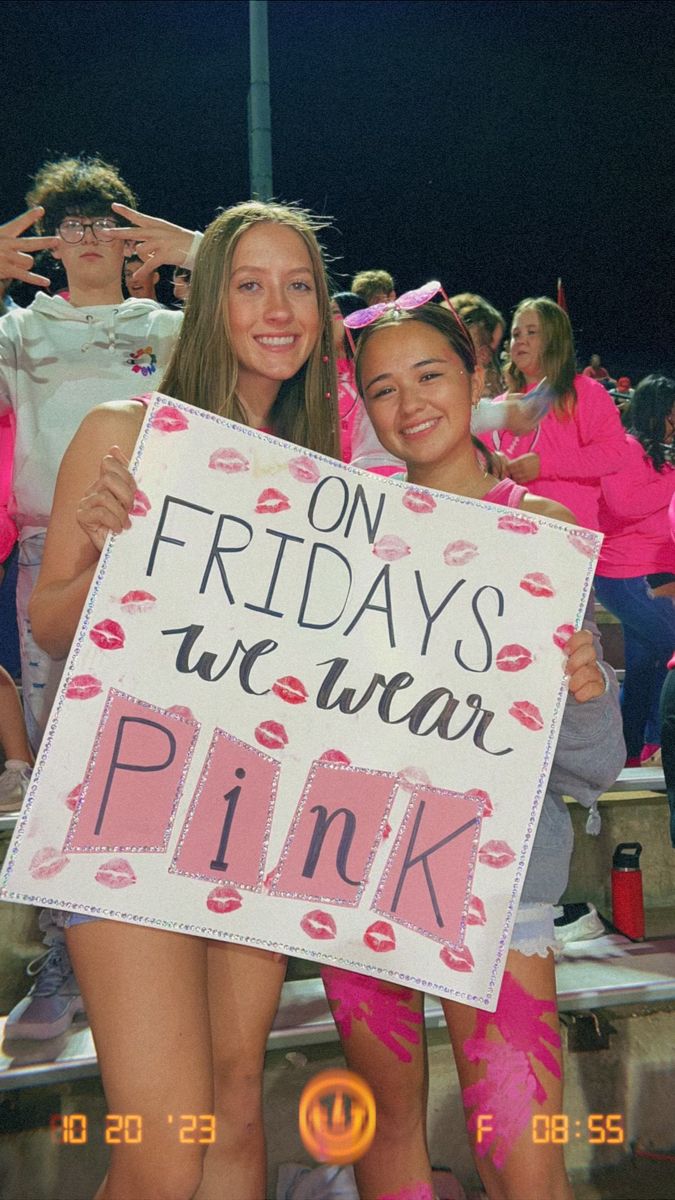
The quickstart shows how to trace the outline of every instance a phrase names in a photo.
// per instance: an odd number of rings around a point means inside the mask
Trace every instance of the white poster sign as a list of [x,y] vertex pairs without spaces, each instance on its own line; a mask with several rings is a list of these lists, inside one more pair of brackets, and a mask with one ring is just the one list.
[[148,411],[132,466],[138,485],[131,530],[108,542],[88,598],[4,870],[2,897],[254,945],[355,969],[489,1009],[494,1006],[566,696],[561,645],[584,612],[601,536],[528,514],[368,475],[157,394]]

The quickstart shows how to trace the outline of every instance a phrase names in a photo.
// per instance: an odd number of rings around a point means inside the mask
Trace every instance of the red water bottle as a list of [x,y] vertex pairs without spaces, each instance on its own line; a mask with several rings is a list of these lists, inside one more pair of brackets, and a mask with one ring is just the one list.
[[619,844],[614,851],[611,878],[613,924],[617,930],[633,940],[643,940],[645,935],[645,925],[642,876],[639,862],[642,846],[639,842]]

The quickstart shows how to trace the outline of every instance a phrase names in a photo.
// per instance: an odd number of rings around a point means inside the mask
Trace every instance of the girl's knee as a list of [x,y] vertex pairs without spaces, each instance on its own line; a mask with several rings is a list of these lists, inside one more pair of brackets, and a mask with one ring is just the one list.
[[193,1200],[202,1180],[205,1148],[179,1144],[174,1147],[165,1147],[162,1153],[133,1155],[123,1152],[113,1156],[104,1193],[105,1200],[127,1200],[131,1197],[151,1196],[153,1200]]
[[216,1118],[222,1130],[228,1130],[239,1138],[256,1135],[262,1120],[263,1062],[248,1062],[244,1059],[218,1063],[214,1072]]

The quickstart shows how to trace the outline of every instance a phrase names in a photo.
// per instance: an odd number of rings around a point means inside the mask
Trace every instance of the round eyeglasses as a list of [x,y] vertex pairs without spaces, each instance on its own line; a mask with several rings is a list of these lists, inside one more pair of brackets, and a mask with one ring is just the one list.
[[111,234],[117,227],[117,222],[112,218],[106,217],[84,222],[77,218],[66,218],[58,226],[56,232],[66,243],[75,244],[83,241],[86,229],[91,229],[95,241],[108,242],[112,240]]

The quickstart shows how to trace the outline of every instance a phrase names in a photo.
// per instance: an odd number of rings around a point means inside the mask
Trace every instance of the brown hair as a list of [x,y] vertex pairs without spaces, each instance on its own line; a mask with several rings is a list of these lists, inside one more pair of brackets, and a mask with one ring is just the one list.
[[498,326],[506,327],[506,323],[501,313],[485,299],[477,294],[467,292],[450,297],[449,302],[459,315],[467,326],[478,325],[487,333],[489,343]]
[[134,193],[121,177],[114,166],[97,157],[78,156],[45,163],[34,177],[34,185],[26,195],[26,201],[29,206],[42,205],[45,209],[45,215],[35,225],[39,233],[53,234],[66,215],[115,215],[109,213],[111,202],[120,202],[136,209],[138,203]]
[[381,292],[388,294],[395,290],[394,280],[390,273],[383,270],[374,269],[360,272],[353,278],[350,288],[351,292],[361,297],[367,305],[371,303],[371,298]]
[[182,328],[159,388],[187,403],[246,425],[249,421],[237,394],[238,365],[231,343],[228,320],[228,289],[235,249],[241,236],[256,224],[264,222],[283,225],[297,232],[307,247],[313,269],[321,331],[308,360],[292,379],[283,382],[270,414],[273,433],[289,441],[336,458],[340,458],[337,407],[337,384],[332,336],[332,320],[323,252],[315,234],[328,223],[298,207],[250,200],[223,211],[207,229],[197,255]]
[[[542,356],[542,371],[555,394],[553,409],[559,417],[571,414],[577,401],[574,379],[577,372],[573,335],[569,317],[559,305],[547,297],[527,298],[518,304],[513,316],[512,327],[524,311],[533,310],[539,314],[543,345]],[[513,361],[509,361],[504,371],[514,386],[512,390],[523,391],[527,385],[526,379]]]

